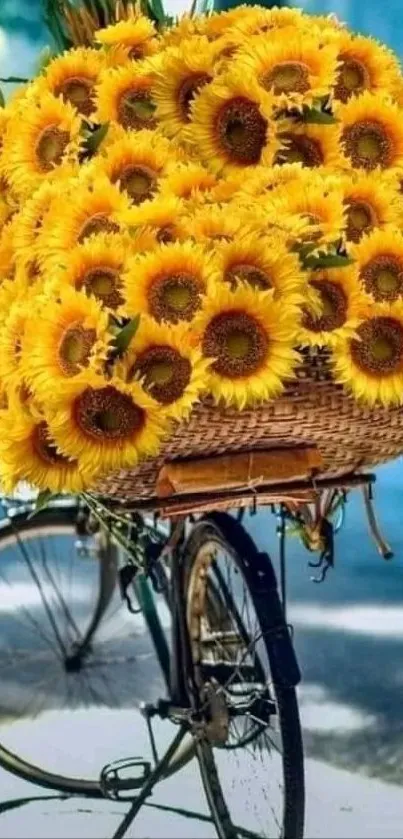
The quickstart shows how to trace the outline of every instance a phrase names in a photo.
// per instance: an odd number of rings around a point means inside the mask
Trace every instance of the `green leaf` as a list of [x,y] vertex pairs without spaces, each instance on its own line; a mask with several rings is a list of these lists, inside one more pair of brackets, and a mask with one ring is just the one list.
[[107,134],[109,127],[109,122],[105,122],[87,135],[84,143],[81,155],[83,160],[94,156]]
[[311,108],[304,108],[302,115],[302,121],[309,124],[335,124],[337,121],[335,117],[330,113],[313,107]]
[[5,100],[3,92],[0,89],[0,107],[3,108],[5,107]]
[[306,269],[313,270],[323,268],[328,268],[345,267],[354,263],[354,261],[351,257],[339,254],[333,254],[321,254],[309,256],[303,259],[303,267]]
[[148,0],[148,3],[151,10],[152,14],[158,22],[163,22],[165,19],[165,13],[163,5],[161,0]]
[[128,348],[131,342],[137,331],[140,321],[140,315],[138,315],[130,320],[117,334],[114,339],[116,348],[119,354],[123,354]]
[[35,503],[35,507],[28,517],[28,520],[32,518],[40,511],[46,508],[50,501],[55,495],[49,490],[42,490],[38,495]]

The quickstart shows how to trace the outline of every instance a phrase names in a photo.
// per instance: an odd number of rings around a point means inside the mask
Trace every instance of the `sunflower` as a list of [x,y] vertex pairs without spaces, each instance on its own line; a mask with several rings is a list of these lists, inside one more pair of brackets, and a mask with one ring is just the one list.
[[32,196],[25,201],[15,218],[13,236],[13,245],[15,249],[17,259],[24,261],[32,257],[32,251],[37,245],[38,234],[42,226],[43,220],[52,200],[60,198],[60,187],[57,183],[44,181],[33,194]]
[[301,162],[296,162],[288,164],[271,166],[256,166],[255,169],[248,174],[248,178],[239,177],[238,182],[238,191],[244,194],[254,196],[258,196],[269,192],[272,193],[277,189],[282,188],[292,182],[296,185],[302,177],[305,170]]
[[57,179],[68,174],[73,174],[78,164],[78,154],[81,142],[81,120],[72,105],[45,92],[39,100],[27,101],[22,111],[15,114],[10,120],[2,154],[2,168],[7,180],[17,195],[29,197],[38,186],[45,180]]
[[183,229],[182,219],[185,213],[185,207],[183,201],[171,194],[163,194],[151,200],[143,202],[140,206],[131,208],[130,210],[124,217],[129,229],[153,233],[158,243],[166,243],[173,242],[184,237],[186,233]]
[[393,303],[382,303],[364,308],[361,313],[361,321],[355,337],[339,342],[334,349],[333,360],[334,374],[335,380],[351,391],[355,398],[366,402],[373,406],[377,403],[385,405],[402,404],[403,398],[403,304],[401,300]]
[[202,247],[188,241],[183,243],[161,244],[152,252],[138,257],[133,260],[125,277],[125,292],[128,308],[133,314],[146,312],[159,322],[177,323],[181,321],[191,322],[202,303],[202,299],[208,287],[214,281],[214,273],[211,267],[211,261]]
[[84,293],[67,286],[60,290],[57,299],[45,294],[41,302],[40,319],[40,330],[26,330],[22,343],[20,368],[26,381],[31,384],[40,399],[50,404],[54,392],[63,388],[86,368],[101,372],[112,347],[112,334],[108,329],[108,315],[94,298],[88,298]]
[[373,170],[377,168],[385,169],[403,164],[403,126],[401,118],[401,111],[397,104],[383,94],[374,94],[366,91],[358,97],[353,97],[346,103],[337,107],[336,114],[341,123],[341,144],[347,165],[354,169]]
[[233,290],[242,284],[261,291],[273,290],[273,299],[283,300],[285,306],[297,305],[303,302],[305,281],[297,255],[289,252],[284,244],[277,237],[273,238],[255,231],[248,233],[240,233],[234,241],[218,243],[215,250],[215,264],[217,268],[219,277]]
[[355,266],[320,270],[311,273],[308,284],[319,297],[319,311],[315,312],[305,308],[303,314],[302,325],[297,342],[303,346],[333,346],[340,340],[353,335],[359,323],[359,314],[363,299]]
[[9,285],[2,296],[2,287],[0,287],[0,301],[2,302],[9,298],[9,306],[8,311],[3,308],[4,316],[0,328],[0,383],[8,389],[15,389],[20,385],[22,376],[21,365],[22,349],[25,330],[32,318],[35,323],[35,301],[26,293],[23,297],[14,293],[14,302],[11,302],[10,295],[11,290]]
[[276,7],[269,9],[257,7],[255,16],[246,16],[233,22],[232,27],[244,36],[245,41],[251,36],[261,34],[262,36],[269,32],[269,39],[278,30],[285,28],[287,29],[292,28],[295,32],[306,27],[306,16],[303,15],[302,10],[287,7],[281,8]]
[[389,225],[397,225],[400,217],[396,191],[390,182],[378,172],[363,173],[359,172],[355,178],[347,177],[343,178],[340,184],[343,191],[343,199],[346,210],[346,239],[358,243],[364,234],[368,234],[375,228],[382,228]]
[[391,51],[371,38],[341,31],[338,38],[338,56],[339,66],[336,83],[334,87],[334,98],[346,103],[352,95],[360,95],[366,90],[375,93],[383,90],[388,92],[396,85],[400,75],[398,62]]
[[94,110],[94,91],[103,63],[102,56],[99,50],[89,48],[77,47],[53,59],[47,66],[44,72],[36,81],[37,95],[42,96],[45,91],[50,91],[55,97],[62,97],[64,101],[70,103],[83,117],[90,117]]
[[242,5],[223,12],[215,12],[205,17],[203,25],[203,31],[208,38],[212,40],[220,37],[231,29],[244,26],[247,27],[257,26],[263,20],[267,20],[266,10],[262,10],[259,6],[254,7]]
[[335,82],[337,69],[337,48],[330,43],[323,49],[318,49],[318,39],[313,35],[296,31],[292,39],[287,30],[281,33],[281,29],[275,37],[266,40],[261,37],[251,38],[244,49],[238,54],[237,66],[248,78],[253,77],[264,90],[274,93],[279,106],[289,107],[293,105],[312,104],[315,100],[328,95],[329,89]]
[[128,59],[137,60],[153,54],[158,51],[158,44],[154,22],[142,15],[139,15],[134,18],[127,20],[121,20],[102,29],[98,30],[95,34],[95,41],[106,47],[111,47],[120,46],[126,48]]
[[339,183],[339,179],[324,176],[310,172],[308,176],[302,175],[297,182],[291,181],[290,185],[274,194],[272,200],[285,215],[300,216],[309,223],[303,239],[320,242],[333,242],[340,239],[346,223],[345,216],[345,206],[343,202],[343,193]]
[[215,50],[205,37],[195,37],[181,43],[179,47],[168,50],[162,55],[162,59],[157,66],[153,97],[157,106],[156,115],[161,122],[163,130],[170,136],[177,136],[190,120],[190,105],[203,86],[211,82],[214,76]]
[[17,216],[15,214],[3,227],[0,234],[0,284],[6,279],[14,279],[16,270],[16,255],[14,247],[14,233],[16,225]]
[[219,242],[231,241],[239,235],[244,227],[244,220],[243,213],[239,212],[235,202],[233,205],[222,207],[216,205],[206,206],[184,217],[182,221],[182,226],[188,237],[206,246],[206,247],[215,249]]
[[153,97],[153,76],[139,63],[105,70],[101,75],[97,90],[97,108],[96,117],[100,123],[111,121],[117,122],[127,130],[152,129],[156,128],[157,122],[155,116],[155,105]]
[[168,167],[166,177],[161,185],[161,193],[164,195],[172,195],[187,202],[191,201],[194,204],[199,204],[210,197],[213,189],[218,185],[218,181],[215,175],[208,171],[201,163],[191,162],[180,162],[180,161]]
[[123,236],[104,234],[99,234],[92,237],[73,248],[64,267],[52,272],[52,277],[49,283],[49,292],[55,295],[60,293],[66,286],[84,292],[89,296],[94,297],[99,304],[112,311],[120,310],[124,303],[123,284],[122,278],[127,266],[128,255],[132,252],[131,242]]
[[169,422],[166,413],[153,398],[148,395],[138,382],[125,383],[116,376],[104,377],[87,370],[78,377],[68,390],[60,390],[57,407],[48,418],[50,432],[55,441],[67,455],[77,458],[83,467],[94,466],[104,472],[136,466],[140,458],[149,455],[156,455],[169,428]]
[[95,172],[105,174],[112,183],[117,183],[120,189],[127,193],[133,204],[139,204],[152,197],[159,189],[161,179],[166,171],[168,165],[175,157],[170,143],[162,136],[155,132],[147,130],[143,130],[136,132],[124,133],[111,145],[107,148],[106,153],[102,158],[98,158],[95,165]]
[[178,421],[188,417],[194,405],[205,388],[209,363],[203,358],[199,349],[194,347],[187,326],[183,324],[169,325],[156,322],[146,315],[142,315],[139,328],[128,350],[122,360],[115,367],[115,373],[128,383],[136,379],[141,380],[143,388],[162,406],[166,409],[167,414]]
[[340,131],[337,125],[300,124],[291,122],[287,130],[282,130],[279,136],[283,147],[277,152],[275,163],[281,165],[295,163],[300,163],[305,167],[313,168],[318,167],[325,167],[329,169],[341,168],[343,164],[343,157],[340,151]]
[[161,45],[163,49],[169,47],[180,45],[182,41],[190,38],[195,35],[199,35],[203,33],[206,23],[206,17],[200,15],[196,16],[185,13],[176,21],[175,25],[165,25],[161,32]]
[[290,311],[274,300],[272,291],[257,291],[242,284],[233,292],[223,284],[206,297],[203,307],[195,321],[194,330],[199,340],[203,356],[212,361],[208,386],[216,402],[222,401],[240,409],[252,404],[278,395],[283,389],[284,380],[291,377],[299,355],[293,349],[298,324],[293,307]]
[[201,157],[213,171],[232,171],[261,163],[271,165],[280,145],[276,136],[274,123],[272,121],[272,99],[254,80],[233,71],[205,86],[191,105],[191,123],[188,128],[186,136],[190,143],[196,147]]
[[116,185],[111,184],[109,180],[101,175],[91,183],[72,182],[69,187],[74,196],[73,200],[60,206],[60,202],[54,202],[48,215],[38,242],[38,257],[45,266],[66,265],[70,251],[78,244],[83,242],[95,234],[101,233],[120,234],[125,227],[123,218],[130,208],[128,197],[121,193]]
[[10,408],[6,411],[2,411],[0,419],[0,436],[1,478],[3,489],[7,492],[12,492],[21,480],[27,481],[40,490],[49,490],[54,493],[73,492],[80,492],[94,485],[97,474],[96,469],[88,462],[84,468],[76,459],[65,456],[50,435],[48,425],[44,419],[34,418],[27,412],[22,412],[18,407]]
[[374,229],[369,235],[364,237],[358,244],[351,246],[351,255],[356,259],[359,270],[359,277],[364,292],[373,300],[377,302],[387,301],[392,302],[398,299],[403,299],[403,235],[399,229],[391,227],[380,229]]

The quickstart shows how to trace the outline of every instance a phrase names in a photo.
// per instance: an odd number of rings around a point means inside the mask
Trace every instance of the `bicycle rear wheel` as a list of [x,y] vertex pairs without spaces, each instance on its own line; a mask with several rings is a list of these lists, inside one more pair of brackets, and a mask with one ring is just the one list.
[[303,834],[304,808],[304,782],[302,740],[296,695],[297,667],[275,586],[274,572],[268,557],[258,553],[256,546],[240,524],[227,514],[214,514],[195,526],[184,548],[184,585],[190,652],[199,708],[207,710],[207,721],[198,740],[197,751],[203,784],[218,836],[223,839],[252,835],[300,839]]

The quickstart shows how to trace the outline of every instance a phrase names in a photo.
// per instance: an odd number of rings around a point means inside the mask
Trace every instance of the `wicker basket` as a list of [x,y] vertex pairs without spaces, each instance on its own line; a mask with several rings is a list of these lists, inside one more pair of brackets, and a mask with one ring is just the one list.
[[168,441],[158,458],[147,460],[136,470],[127,470],[108,476],[98,488],[101,494],[125,502],[145,504],[156,509],[164,506],[155,496],[156,480],[162,465],[169,461],[232,452],[310,445],[316,446],[324,459],[321,477],[340,477],[395,458],[403,453],[403,407],[391,408],[371,408],[359,404],[331,379],[328,355],[322,351],[306,356],[298,372],[297,379],[291,383],[281,397],[254,410],[218,409],[208,399],[195,408],[187,425],[180,425]]

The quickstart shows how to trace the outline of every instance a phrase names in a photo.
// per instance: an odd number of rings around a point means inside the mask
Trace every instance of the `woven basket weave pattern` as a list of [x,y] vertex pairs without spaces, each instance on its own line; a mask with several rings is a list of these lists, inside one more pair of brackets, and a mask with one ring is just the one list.
[[328,358],[324,352],[306,357],[298,373],[298,378],[289,385],[281,397],[272,402],[251,410],[219,409],[207,400],[195,408],[187,425],[179,425],[158,457],[144,462],[136,470],[125,470],[105,478],[98,489],[102,494],[129,501],[151,498],[155,495],[155,484],[159,470],[164,462],[191,457],[199,457],[230,452],[285,446],[317,445],[324,461],[323,476],[334,477],[347,474],[355,470],[385,462],[403,453],[403,408],[373,408],[360,404],[331,379]]

